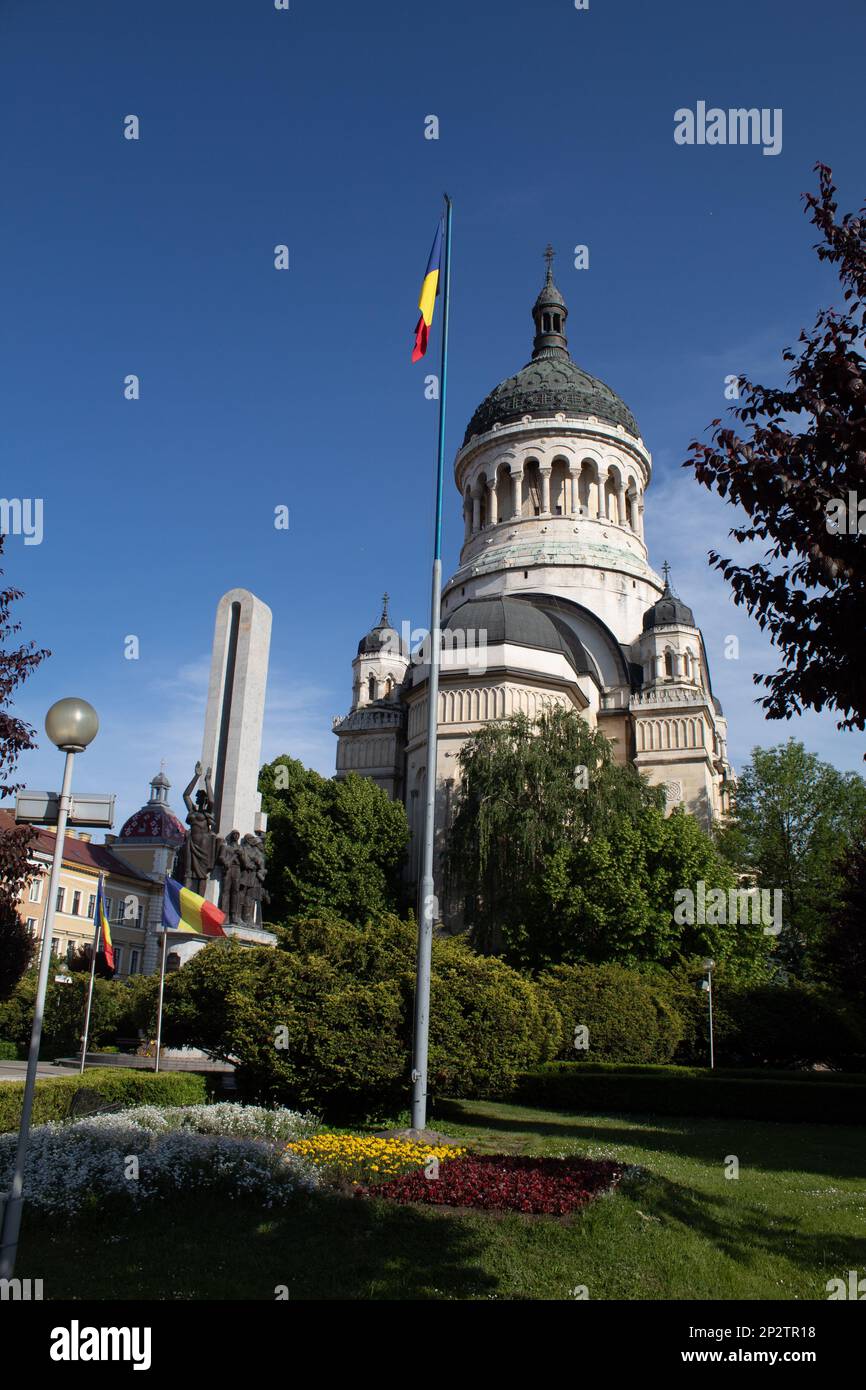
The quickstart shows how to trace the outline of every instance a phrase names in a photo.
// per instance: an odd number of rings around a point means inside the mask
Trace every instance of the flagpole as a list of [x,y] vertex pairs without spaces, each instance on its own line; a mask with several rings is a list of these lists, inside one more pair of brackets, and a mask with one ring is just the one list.
[[159,1071],[162,1025],[165,975],[168,932],[163,925],[159,996],[158,1003],[157,1034],[156,1041],[155,1072]]
[[438,442],[428,679],[425,810],[422,855],[422,874],[419,893],[419,920],[414,1024],[412,1116],[412,1128],[422,1131],[426,1126],[430,982],[433,928],[437,905],[435,900],[433,871],[434,855],[439,677],[441,650],[441,534],[444,465],[450,287],[452,200],[445,193],[445,232]]
[[99,912],[101,900],[98,886],[96,912],[96,918],[93,941],[90,973],[80,1064],[79,1073],[84,1074],[92,1004],[98,944],[101,925],[99,918]]

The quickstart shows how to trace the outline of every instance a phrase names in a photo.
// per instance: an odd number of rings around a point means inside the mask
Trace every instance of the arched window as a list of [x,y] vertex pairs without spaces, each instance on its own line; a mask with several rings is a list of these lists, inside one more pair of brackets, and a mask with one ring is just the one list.
[[541,507],[541,491],[539,467],[537,460],[527,460],[524,467],[522,483],[522,515],[531,517],[540,515]]
[[375,676],[371,674],[368,680],[368,695],[370,700],[373,701],[376,699],[376,680]]
[[388,677],[385,684],[385,695],[386,697],[390,696],[393,690],[393,681],[391,677]]
[[553,315],[553,319],[554,331],[559,334],[561,330],[561,317],[558,313]]
[[549,313],[543,313],[543,331],[548,334],[551,330],[551,319]]
[[669,650],[665,652],[664,661],[665,677],[672,679],[674,674],[673,665],[673,653]]

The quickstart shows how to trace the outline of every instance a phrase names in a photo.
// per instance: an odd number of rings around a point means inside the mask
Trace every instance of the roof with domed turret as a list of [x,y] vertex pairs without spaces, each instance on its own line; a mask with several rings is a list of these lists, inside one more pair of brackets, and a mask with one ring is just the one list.
[[119,833],[118,840],[127,842],[133,840],[156,841],[175,846],[182,844],[186,835],[186,829],[168,806],[167,795],[171,785],[163,770],[151,779],[151,796],[148,802],[126,820]]
[[696,627],[693,611],[672,591],[669,576],[669,567],[666,561],[663,569],[665,576],[665,586],[661,597],[645,613],[643,619],[643,632],[658,627],[676,625]]
[[464,446],[474,436],[486,433],[495,425],[513,423],[527,416],[547,417],[561,412],[569,416],[593,416],[606,423],[623,427],[636,438],[641,437],[634,416],[622,399],[605,383],[576,364],[570,355],[564,329],[569,310],[552,274],[552,251],[549,247],[547,277],[533,308],[536,333],[531,360],[514,375],[505,379],[488,394],[473,414],[464,437]]
[[384,647],[393,642],[394,633],[388,611],[389,596],[386,592],[383,596],[383,607],[379,622],[360,639],[357,651],[358,656],[375,655]]

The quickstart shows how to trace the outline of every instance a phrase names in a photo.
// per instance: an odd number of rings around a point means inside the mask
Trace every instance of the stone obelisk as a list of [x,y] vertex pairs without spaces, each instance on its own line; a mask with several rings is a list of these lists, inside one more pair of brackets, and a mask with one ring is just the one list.
[[[267,818],[262,813],[258,782],[272,620],[271,609],[249,591],[237,587],[224,594],[217,607],[201,759],[202,770],[212,769],[214,832],[224,839],[234,829],[242,836],[264,833]],[[226,925],[228,933],[250,942],[273,945],[275,937],[258,926]],[[172,953],[181,965],[207,943],[202,938],[189,938],[172,943]],[[212,876],[207,885],[208,900],[218,902],[221,882]]]
[[232,829],[244,834],[264,831],[265,825],[260,809],[261,799],[257,789],[259,772],[272,617],[269,607],[247,590],[234,588],[222,597],[217,607],[201,762],[204,768],[212,767],[216,834],[225,837]]

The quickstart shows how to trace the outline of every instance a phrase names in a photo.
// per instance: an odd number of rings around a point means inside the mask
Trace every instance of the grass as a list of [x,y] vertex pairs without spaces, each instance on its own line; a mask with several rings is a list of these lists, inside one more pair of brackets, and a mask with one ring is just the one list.
[[[866,1266],[866,1185],[861,1129],[724,1120],[572,1115],[488,1102],[451,1102],[434,1116],[434,1125],[486,1152],[570,1154],[618,1158],[645,1171],[633,1181],[568,1220],[466,1212],[454,1214],[320,1194],[302,1197],[280,1213],[266,1213],[247,1200],[227,1203],[201,1197],[156,1205],[138,1217],[107,1217],[65,1226],[26,1213],[17,1275],[43,1279],[47,1299],[273,1299],[279,1285],[294,1299],[569,1299],[584,1285],[591,1299],[826,1299],[826,1280]],[[725,1179],[726,1159],[739,1158],[739,1179]]]

